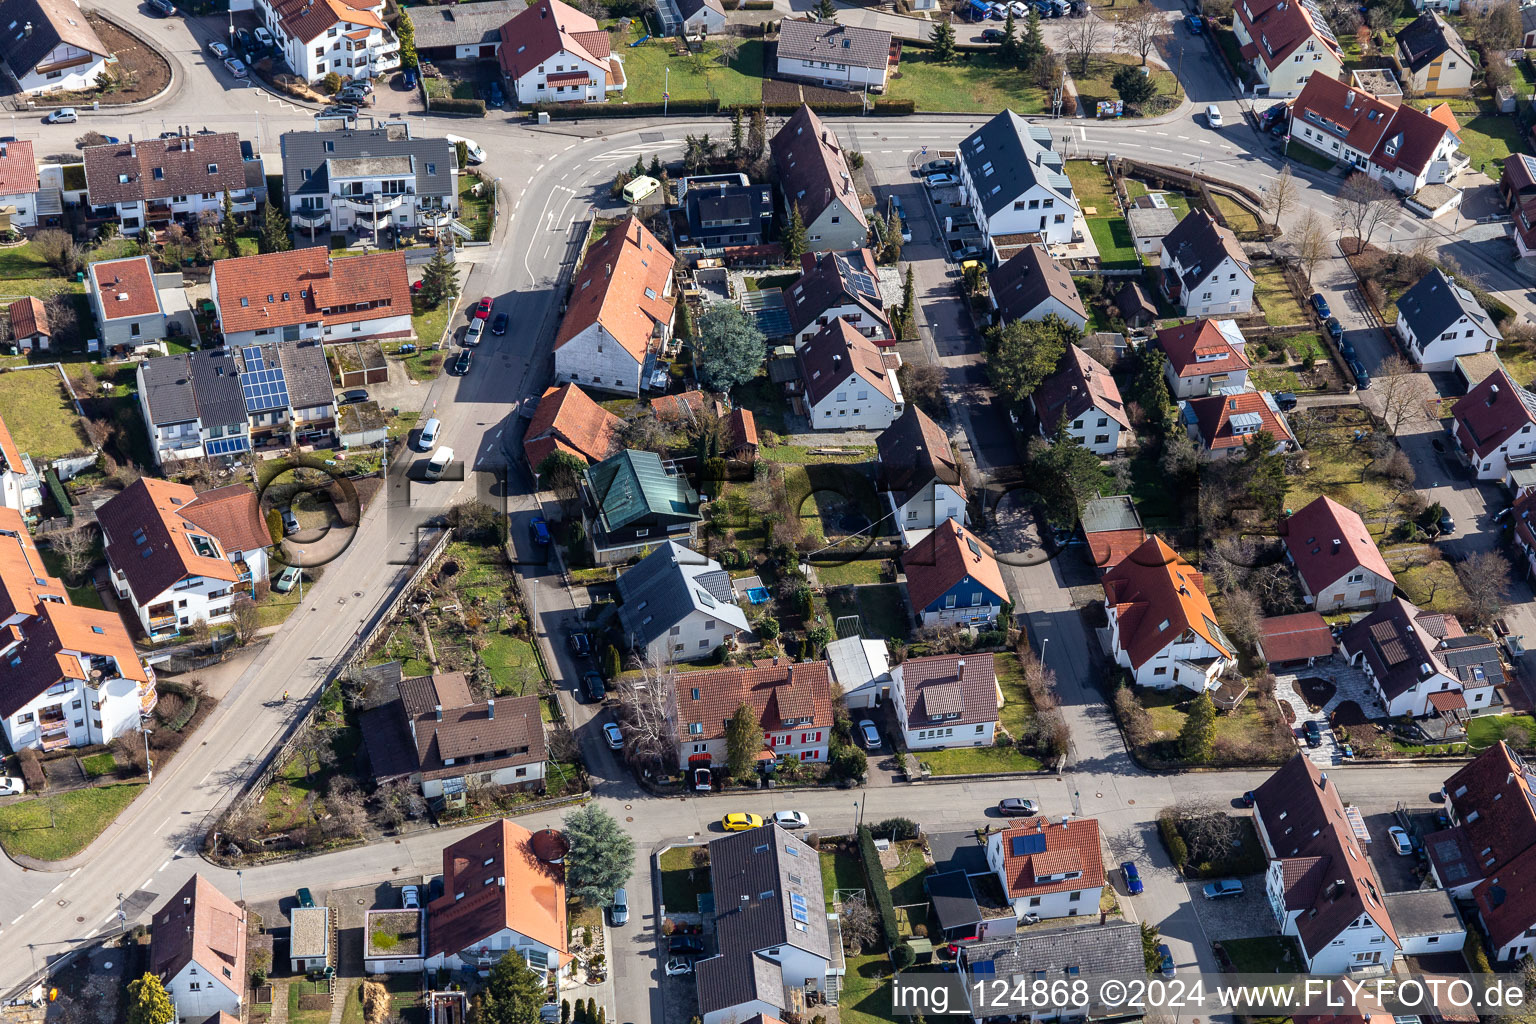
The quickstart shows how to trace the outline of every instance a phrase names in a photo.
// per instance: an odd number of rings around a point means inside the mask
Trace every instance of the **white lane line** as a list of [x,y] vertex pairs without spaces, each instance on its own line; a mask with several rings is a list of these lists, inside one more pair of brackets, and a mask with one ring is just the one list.
[[14,919],[10,922],[13,926],[21,921],[26,914],[23,914]]
[[79,874],[82,868],[78,867],[73,871],[72,871],[68,877],[72,879],[74,877]]
[[157,870],[157,872],[162,871],[171,864],[174,858],[168,858]]
[[29,911],[35,909],[43,903],[46,897],[43,897],[34,902],[29,909]]
[[177,848],[174,854],[174,858],[182,858],[187,856],[187,851],[184,845]]
[[1145,129],[1135,128],[1134,131],[1141,134],[1148,134],[1148,131]]
[[65,884],[67,880],[62,880],[49,890],[49,895],[55,892]]
[[1190,137],[1180,135],[1175,137],[1178,139],[1184,141],[1188,141]]
[[109,923],[116,918],[116,912],[110,912],[103,920],[103,924]]
[[142,889],[147,889],[154,879],[152,874],[151,876],[147,877],[140,887]]

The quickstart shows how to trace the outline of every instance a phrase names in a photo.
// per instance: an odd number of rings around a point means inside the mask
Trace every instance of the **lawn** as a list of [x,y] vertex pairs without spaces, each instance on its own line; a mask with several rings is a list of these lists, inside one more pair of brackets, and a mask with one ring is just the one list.
[[899,67],[890,78],[886,96],[895,100],[912,100],[918,111],[973,111],[990,113],[1009,108],[1022,116],[1046,113],[1049,93],[1036,87],[1028,73],[1006,65],[991,53],[964,54],[946,64],[935,61],[930,50],[908,47],[903,51]]
[[1085,213],[1090,208],[1095,209],[1097,215],[1104,215],[1118,211],[1118,205],[1112,181],[1105,167],[1100,163],[1083,160],[1070,160],[1065,162],[1064,169],[1073,187],[1074,193]]
[[781,434],[786,432],[785,413],[786,403],[780,388],[769,380],[765,369],[750,381],[733,389],[733,396],[737,404],[752,411],[759,431]]
[[702,866],[697,866],[694,859],[696,851],[708,848],[691,846],[675,846],[660,856],[659,861],[661,876],[663,905],[679,913],[691,913],[697,911],[697,897],[710,891],[708,861],[706,855]]
[[[1069,61],[1068,71],[1072,73],[1083,116],[1095,116],[1097,102],[1118,99],[1118,95],[1112,85],[1113,76],[1123,66],[1140,64],[1139,58],[1132,55],[1100,53],[1092,55],[1088,63],[1088,75],[1079,75],[1076,61]],[[1150,76],[1157,96],[1177,97],[1182,94],[1173,72],[1163,69],[1153,69]]]
[[[1281,746],[1278,730],[1284,728],[1282,724],[1272,731],[1269,721],[1261,714],[1258,700],[1251,696],[1229,714],[1219,714],[1216,720],[1216,743],[1218,760],[1223,749],[1232,750],[1236,759],[1253,763],[1278,763],[1295,750],[1293,745]],[[1182,758],[1175,746],[1187,716],[1186,711],[1176,706],[1190,699],[1188,691],[1170,692],[1138,690],[1137,697],[1146,709],[1155,733],[1154,738],[1142,754],[1152,760],[1178,761]]]
[[1525,148],[1521,142],[1518,124],[1511,115],[1484,115],[1462,122],[1460,151],[1471,160],[1470,169],[1484,172],[1497,181],[1501,175],[1503,160],[1513,153],[1524,152]]
[[890,962],[885,955],[847,957],[846,965],[847,969],[839,999],[838,1013],[841,1024],[888,1024],[897,1018],[892,1015],[890,977],[892,972]]
[[820,584],[825,587],[878,584],[881,582],[881,559],[871,558],[863,558],[839,563],[814,563],[815,574]]
[[1232,963],[1235,973],[1270,974],[1288,965],[1292,971],[1302,970],[1302,963],[1294,939],[1286,936],[1269,936],[1253,938],[1222,940],[1220,944]]
[[413,313],[412,324],[417,337],[418,350],[413,357],[407,359],[407,369],[413,379],[422,380],[431,379],[437,375],[429,364],[434,354],[427,351],[441,341],[455,305],[452,301],[445,299],[438,306],[424,309]]
[[327,999],[325,1009],[300,1009],[300,998],[305,995],[324,995],[326,991],[324,983],[295,979],[288,984],[288,1024],[328,1024],[331,1016],[331,999]]
[[995,672],[1004,697],[1005,704],[999,711],[999,723],[1009,735],[1016,738],[1023,734],[1034,714],[1033,705],[1024,686],[1023,670],[1018,655],[1011,652],[997,655],[994,660]]
[[1521,749],[1529,749],[1536,734],[1536,719],[1527,714],[1473,717],[1466,725],[1467,739],[1471,746],[1478,748],[1490,746],[1502,738],[1508,742],[1510,738],[1506,734],[1517,729],[1525,731],[1525,738],[1522,742],[1517,736],[1511,745]]
[[1277,264],[1264,264],[1253,267],[1255,282],[1255,298],[1263,308],[1266,323],[1272,326],[1291,326],[1304,324],[1308,321],[1306,315],[1287,284],[1281,269]]
[[116,762],[113,754],[109,750],[80,759],[82,766],[89,777],[94,779],[113,774],[116,769]]
[[1425,610],[1439,612],[1454,612],[1466,602],[1466,595],[1451,563],[1442,559],[1423,565],[1392,569],[1398,586],[1412,603]]
[[1149,189],[1147,185],[1138,180],[1127,178],[1122,178],[1122,184],[1130,201],[1140,197],[1155,193],[1161,195],[1168,208],[1174,210],[1181,218],[1189,212],[1189,205],[1188,198],[1181,193]]
[[144,783],[123,783],[76,790],[54,796],[34,798],[0,808],[0,844],[8,854],[28,856],[45,861],[62,860],[79,853],[130,804],[144,787]]
[[80,421],[69,401],[61,379],[56,370],[39,368],[0,373],[0,409],[4,410],[5,421],[19,450],[39,460],[52,460],[84,449],[89,445]]
[[832,907],[835,890],[865,890],[868,884],[857,856],[850,852],[841,852],[825,847],[819,851],[819,856],[825,900],[828,908]]
[[1086,218],[1088,230],[1093,238],[1103,267],[1111,269],[1130,268],[1141,266],[1128,224],[1122,216]]
[[[257,604],[258,624],[262,627],[278,626],[285,622],[287,618],[300,604],[300,587],[296,585],[285,593],[280,593],[273,587],[269,587],[268,592]],[[283,567],[274,563],[274,578],[281,573]],[[301,570],[301,578],[309,571]],[[312,585],[312,580],[303,581]]]
[[[758,105],[762,100],[763,68],[765,45],[761,40],[742,40],[737,56],[728,63],[722,58],[719,43],[706,42],[701,52],[679,57],[674,51],[671,39],[653,39],[633,48],[620,33],[611,33],[613,52],[622,56],[627,87],[612,102],[662,104],[664,91],[670,93],[671,101],[679,102],[718,99],[722,105],[739,104]],[[720,141],[728,141],[722,132]]]
[[261,807],[270,831],[283,831],[308,825],[326,814],[323,797],[332,778],[337,775],[347,775],[353,771],[361,742],[361,732],[355,727],[342,725],[316,729],[317,744],[313,751],[317,758],[322,746],[329,745],[333,764],[316,764],[309,748],[301,750],[281,769],[263,796]]
[[921,751],[914,752],[920,761],[928,765],[935,776],[944,776],[1026,771],[1038,771],[1042,766],[1038,760],[1021,753],[1014,747],[981,746],[977,747],[955,747],[943,750]]
[[461,222],[474,232],[474,241],[488,241],[491,237],[494,224],[493,200],[488,188],[481,197],[474,194],[475,187],[481,184],[481,178],[465,174],[460,177],[459,197]]
[[1262,236],[1259,223],[1252,213],[1232,199],[1219,193],[1212,193],[1214,201],[1228,225],[1241,240],[1259,240]]
[[864,637],[904,640],[910,635],[910,626],[905,604],[899,587],[893,583],[873,586],[863,586],[856,589],[851,600],[845,600],[843,591],[837,590],[828,593],[827,607],[835,622],[836,618],[847,615],[860,615]]
[[1112,181],[1103,165],[1081,160],[1065,161],[1065,171],[1072,184],[1104,266],[1109,267],[1138,266],[1139,262],[1128,225],[1120,213]]
[[1308,440],[1308,463],[1305,472],[1286,476],[1288,486],[1284,508],[1299,509],[1324,493],[1348,507],[1362,509],[1369,530],[1379,538],[1384,525],[1370,521],[1393,503],[1393,493],[1380,479],[1366,472],[1368,461],[1363,440],[1356,438],[1357,431],[1369,433],[1371,426],[1368,414],[1361,407],[1341,407],[1315,411],[1314,416],[1319,422],[1318,428]]
[[494,637],[481,652],[481,657],[496,683],[497,694],[525,695],[538,693],[544,678],[542,668],[531,644],[524,640],[516,638],[505,632],[500,632]]
[[1320,171],[1327,172],[1332,171],[1339,162],[1336,158],[1326,155],[1298,140],[1293,139],[1286,151],[1286,155],[1290,159]]
[[[87,576],[81,586],[65,586],[71,603],[78,606],[104,610],[105,607],[99,592]],[[64,575],[64,560],[50,547],[38,549],[49,574],[62,579]],[[92,563],[99,561],[103,557],[98,537]]]
[[884,872],[898,920],[898,928],[903,936],[910,936],[914,925],[922,924],[930,933],[928,914],[928,898],[923,885],[924,877],[928,868],[921,844],[913,841],[899,843],[900,859],[897,866]]

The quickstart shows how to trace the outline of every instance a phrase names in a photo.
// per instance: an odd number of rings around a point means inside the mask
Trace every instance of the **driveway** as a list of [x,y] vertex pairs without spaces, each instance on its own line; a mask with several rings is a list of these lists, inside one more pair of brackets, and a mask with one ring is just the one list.
[[1266,896],[1263,875],[1254,875],[1241,879],[1245,888],[1240,896],[1215,899],[1205,899],[1202,892],[1205,880],[1186,882],[1188,898],[1208,939],[1213,942],[1228,939],[1262,937],[1278,934],[1278,929]]
[[[1342,702],[1353,701],[1369,718],[1386,718],[1386,710],[1362,671],[1336,657],[1293,672],[1276,675],[1275,698],[1288,703],[1295,713],[1294,732],[1300,738],[1304,723],[1310,720],[1318,723],[1323,742],[1320,748],[1301,747],[1311,761],[1323,767],[1342,763],[1342,754],[1335,736],[1329,728],[1329,716]],[[1323,679],[1333,684],[1336,692],[1315,712],[1311,712],[1298,684],[1304,679]]]

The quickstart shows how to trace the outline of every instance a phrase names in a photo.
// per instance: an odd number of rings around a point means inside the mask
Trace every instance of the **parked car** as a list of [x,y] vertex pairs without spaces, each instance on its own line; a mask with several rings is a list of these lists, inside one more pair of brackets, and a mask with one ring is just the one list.
[[693,770],[693,789],[698,792],[708,792],[712,790],[712,774],[710,769],[701,767]]
[[611,722],[604,724],[603,729],[605,739],[610,749],[616,751],[622,750],[624,743],[622,731],[617,724]]
[[242,27],[237,29],[235,34],[236,48],[243,50],[249,50],[253,47],[254,41],[253,37],[248,29]]
[[1369,390],[1371,383],[1371,379],[1370,375],[1361,362],[1357,359],[1349,359],[1349,365],[1351,370],[1357,378],[1358,386],[1360,390]]
[[582,690],[587,700],[595,703],[602,702],[606,695],[606,687],[600,674],[595,671],[587,671],[582,678]]
[[1341,343],[1344,336],[1344,330],[1339,320],[1335,317],[1330,316],[1325,322],[1325,328],[1336,343]]
[[1204,23],[1201,17],[1193,15],[1188,15],[1185,19],[1185,23],[1190,33],[1196,35],[1202,34],[1204,30]]
[[269,48],[275,46],[275,41],[268,29],[263,26],[258,26],[253,31],[253,36],[257,44],[262,47]]
[[869,720],[861,720],[858,724],[858,730],[861,741],[866,748],[870,750],[878,749],[881,744],[879,733],[873,722]]
[[280,511],[280,515],[283,525],[285,535],[294,533],[299,530],[299,523],[291,507],[286,505],[281,507]]
[[161,16],[168,17],[173,16],[176,12],[175,6],[167,0],[146,0],[146,6],[150,12]]
[[1319,293],[1314,293],[1311,297],[1310,302],[1319,317],[1326,319],[1332,316],[1328,301]]
[[531,520],[529,525],[531,541],[537,545],[544,546],[549,544],[551,539],[547,522],[541,517],[536,517]]
[[287,566],[279,575],[272,588],[281,593],[286,593],[292,590],[299,580],[301,570],[295,566]]
[[0,776],[0,796],[17,795],[21,794],[25,792],[25,784],[23,779],[18,777]]
[[667,976],[672,977],[687,975],[693,973],[693,962],[689,959],[682,957],[670,957],[666,964],[665,971]]
[[454,460],[455,454],[453,448],[444,446],[437,449],[428,461],[424,472],[427,480],[437,480],[442,477]]
[[300,887],[296,893],[297,900],[299,908],[314,908],[316,905],[311,892],[307,887]]
[[1280,410],[1288,412],[1296,408],[1298,401],[1297,397],[1294,393],[1288,392],[1276,392],[1273,396],[1277,406]]
[[1316,720],[1307,720],[1303,726],[1303,734],[1308,747],[1315,748],[1321,747],[1322,743],[1322,739],[1320,726]]
[[1437,524],[1440,535],[1444,536],[1454,534],[1456,529],[1456,525],[1454,519],[1450,513],[1442,509],[1442,513]]
[[668,949],[669,955],[691,957],[701,957],[704,953],[704,946],[701,936],[683,933],[669,936]]
[[221,61],[230,56],[230,50],[226,45],[216,40],[208,42],[207,46],[208,52]]
[[1223,125],[1223,121],[1220,109],[1216,104],[1208,104],[1205,110],[1205,117],[1209,128],[1220,129]]
[[409,910],[420,909],[420,891],[418,886],[414,885],[407,885],[402,887],[401,892],[402,908]]
[[453,373],[460,376],[467,375],[471,365],[472,359],[472,353],[468,348],[461,350],[453,366]]
[[937,173],[928,176],[925,180],[926,185],[930,188],[936,188],[951,187],[956,185],[960,182],[955,175],[950,173]]
[[420,431],[418,437],[418,449],[424,452],[431,451],[437,442],[442,427],[439,418],[433,417],[428,419]]
[[1260,120],[1262,124],[1267,125],[1273,124],[1276,120],[1282,120],[1289,113],[1289,106],[1284,100],[1271,105],[1260,116]]
[[1244,890],[1242,881],[1235,879],[1223,879],[1206,884],[1202,889],[1202,893],[1205,899],[1214,899],[1234,897],[1242,894]]
[[224,60],[224,65],[229,72],[237,79],[244,79],[248,77],[248,71],[244,62],[237,58],[232,56]]
[[490,330],[493,335],[500,336],[505,335],[509,322],[509,315],[504,312],[498,312],[492,320]]
[[622,926],[628,922],[629,914],[626,889],[622,887],[615,890],[609,908],[610,923],[614,926]]
[[1174,959],[1169,946],[1165,943],[1160,943],[1156,946],[1159,959],[1159,973],[1166,978],[1172,978],[1175,973]]
[[334,101],[322,110],[321,117],[355,119],[359,112],[358,105]]
[[721,823],[725,831],[732,832],[749,830],[762,826],[763,820],[760,816],[747,812],[734,812],[723,816]]
[[488,296],[483,296],[475,305],[471,313],[471,318],[484,320],[488,318],[494,304],[494,300]]
[[63,107],[48,114],[42,121],[47,124],[74,123],[78,122],[78,116],[74,108],[70,107]]
[[584,658],[590,655],[591,651],[590,637],[584,632],[577,631],[570,634],[568,638],[568,645],[571,652],[576,658]]
[[998,805],[998,811],[1005,816],[1034,816],[1039,814],[1039,808],[1035,801],[1024,798],[1012,797],[1001,800]]
[[416,88],[418,81],[418,74],[415,68],[405,69],[400,79],[403,87],[408,90]]
[[559,1024],[561,1012],[559,1004],[551,1002],[542,1005],[539,1010],[539,1018],[540,1024]]
[[471,347],[478,346],[482,340],[486,324],[485,320],[476,318],[471,320],[466,331],[463,342],[465,346]]
[[1128,895],[1140,895],[1144,890],[1144,883],[1134,862],[1128,861],[1120,864]]
[[802,812],[789,810],[776,812],[773,816],[773,822],[783,828],[793,830],[807,828],[811,825],[808,816]]
[[1397,855],[1402,856],[1411,856],[1414,852],[1414,845],[1409,835],[1405,829],[1399,826],[1392,826],[1388,831],[1389,838]]
[[1082,0],[1074,0],[1069,9],[1069,16],[1073,18],[1081,18],[1086,16],[1088,12],[1088,4]]
[[[954,172],[957,165],[953,159],[945,158],[941,158],[928,161],[921,166],[918,171],[919,175],[925,178],[934,174]],[[988,30],[997,32],[1001,30]]]
[[1347,339],[1341,339],[1339,342],[1339,351],[1346,361],[1354,360],[1356,357],[1356,351],[1352,343]]
[[1001,42],[1004,37],[1004,32],[999,29],[988,28],[984,30],[981,37],[983,42],[990,43],[994,43]]
[[363,388],[348,389],[340,395],[338,399],[338,405],[347,405],[363,403],[369,401],[369,392]]
[[445,133],[444,138],[452,144],[465,143],[467,155],[469,164],[476,164],[483,163],[486,158],[485,152],[473,139]]
[[1241,798],[1242,805],[1246,808],[1251,808],[1255,805],[1256,799],[1253,791],[1246,791]]

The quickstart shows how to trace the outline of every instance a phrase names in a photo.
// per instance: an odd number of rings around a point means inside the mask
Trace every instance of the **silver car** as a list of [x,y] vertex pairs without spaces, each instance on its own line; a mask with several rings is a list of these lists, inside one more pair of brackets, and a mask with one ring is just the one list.
[[808,828],[810,824],[808,816],[802,812],[796,811],[778,811],[772,817],[772,821],[780,827],[791,830]]
[[863,720],[858,723],[858,731],[861,741],[867,749],[874,750],[879,748],[881,744],[880,734],[871,720]]

